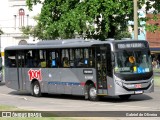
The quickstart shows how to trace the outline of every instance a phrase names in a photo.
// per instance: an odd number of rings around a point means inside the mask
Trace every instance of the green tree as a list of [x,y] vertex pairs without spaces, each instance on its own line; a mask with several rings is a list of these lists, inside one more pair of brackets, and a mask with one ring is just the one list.
[[[113,38],[115,35],[117,30],[120,30],[125,31],[127,27],[127,23],[129,20],[133,20],[133,0],[41,0],[26,0],[27,5],[30,11],[31,9],[32,11],[32,7],[37,4],[41,2],[42,6],[41,12],[37,20],[37,24],[36,28],[37,32],[36,37],[40,38],[41,39],[46,39],[67,38],[73,38],[77,36],[90,38],[99,39],[103,40],[107,38]],[[155,9],[154,13],[158,13],[160,10],[160,2],[159,0],[155,0],[155,3],[151,5],[149,0],[146,4],[146,11],[153,7],[155,8]],[[138,0],[139,9],[140,8],[145,4],[145,0]]]
[[[42,32],[41,30],[40,32],[41,28],[40,29],[38,25],[36,26],[23,26],[21,29],[21,30],[23,33],[23,34],[28,36],[29,35],[35,38],[36,37],[42,38],[41,34],[42,36]],[[36,16],[35,15],[33,19],[36,21],[38,21],[39,17],[39,15]]]
[[115,40],[120,40],[124,38],[128,38],[131,39],[131,33],[126,30],[125,31],[119,30],[118,29],[115,33],[115,37],[114,35]]

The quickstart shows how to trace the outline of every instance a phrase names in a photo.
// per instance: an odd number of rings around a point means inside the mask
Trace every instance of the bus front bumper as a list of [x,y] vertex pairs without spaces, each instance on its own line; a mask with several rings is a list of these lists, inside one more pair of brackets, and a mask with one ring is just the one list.
[[128,82],[124,81],[116,81],[115,86],[116,90],[115,88],[115,95],[122,95],[129,94],[133,95],[134,94],[138,94],[147,93],[154,92],[154,81],[152,78],[151,80],[147,80],[131,81],[126,81]]

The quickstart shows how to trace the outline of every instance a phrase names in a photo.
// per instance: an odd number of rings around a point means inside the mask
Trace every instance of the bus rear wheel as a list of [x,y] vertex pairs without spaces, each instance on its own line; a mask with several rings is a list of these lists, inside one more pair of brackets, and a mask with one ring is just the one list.
[[128,100],[131,96],[132,95],[119,95],[120,99],[124,100]]
[[40,85],[38,81],[35,81],[32,85],[32,90],[33,96],[38,97],[42,96],[41,95],[41,90]]
[[93,101],[97,101],[98,100],[97,91],[94,85],[90,84],[92,85],[89,85],[88,90],[88,94],[89,100]]

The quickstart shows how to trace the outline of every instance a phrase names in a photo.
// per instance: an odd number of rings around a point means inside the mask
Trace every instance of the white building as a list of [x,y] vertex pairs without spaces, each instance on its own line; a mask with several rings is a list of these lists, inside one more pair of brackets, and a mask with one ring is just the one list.
[[[22,44],[32,43],[37,42],[34,38],[26,36],[24,36],[20,30],[21,27],[23,26],[27,26],[27,25],[31,26],[35,26],[36,24],[36,23],[33,18],[35,16],[39,13],[40,13],[41,6],[34,6],[33,11],[29,11],[27,6],[26,5],[26,0],[9,0],[4,2],[3,13],[1,10],[0,26],[1,30],[5,33],[0,36],[1,48],[2,55],[3,57],[4,48],[8,46]],[[2,4],[1,5],[2,7]]]

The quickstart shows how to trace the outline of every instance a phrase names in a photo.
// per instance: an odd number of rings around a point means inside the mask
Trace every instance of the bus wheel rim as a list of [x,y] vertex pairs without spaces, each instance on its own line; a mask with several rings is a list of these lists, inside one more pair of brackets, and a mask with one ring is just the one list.
[[91,88],[90,91],[90,96],[92,97],[96,97],[96,89],[95,88]]
[[39,87],[40,86],[36,85],[34,87],[34,92],[35,94],[39,94]]

